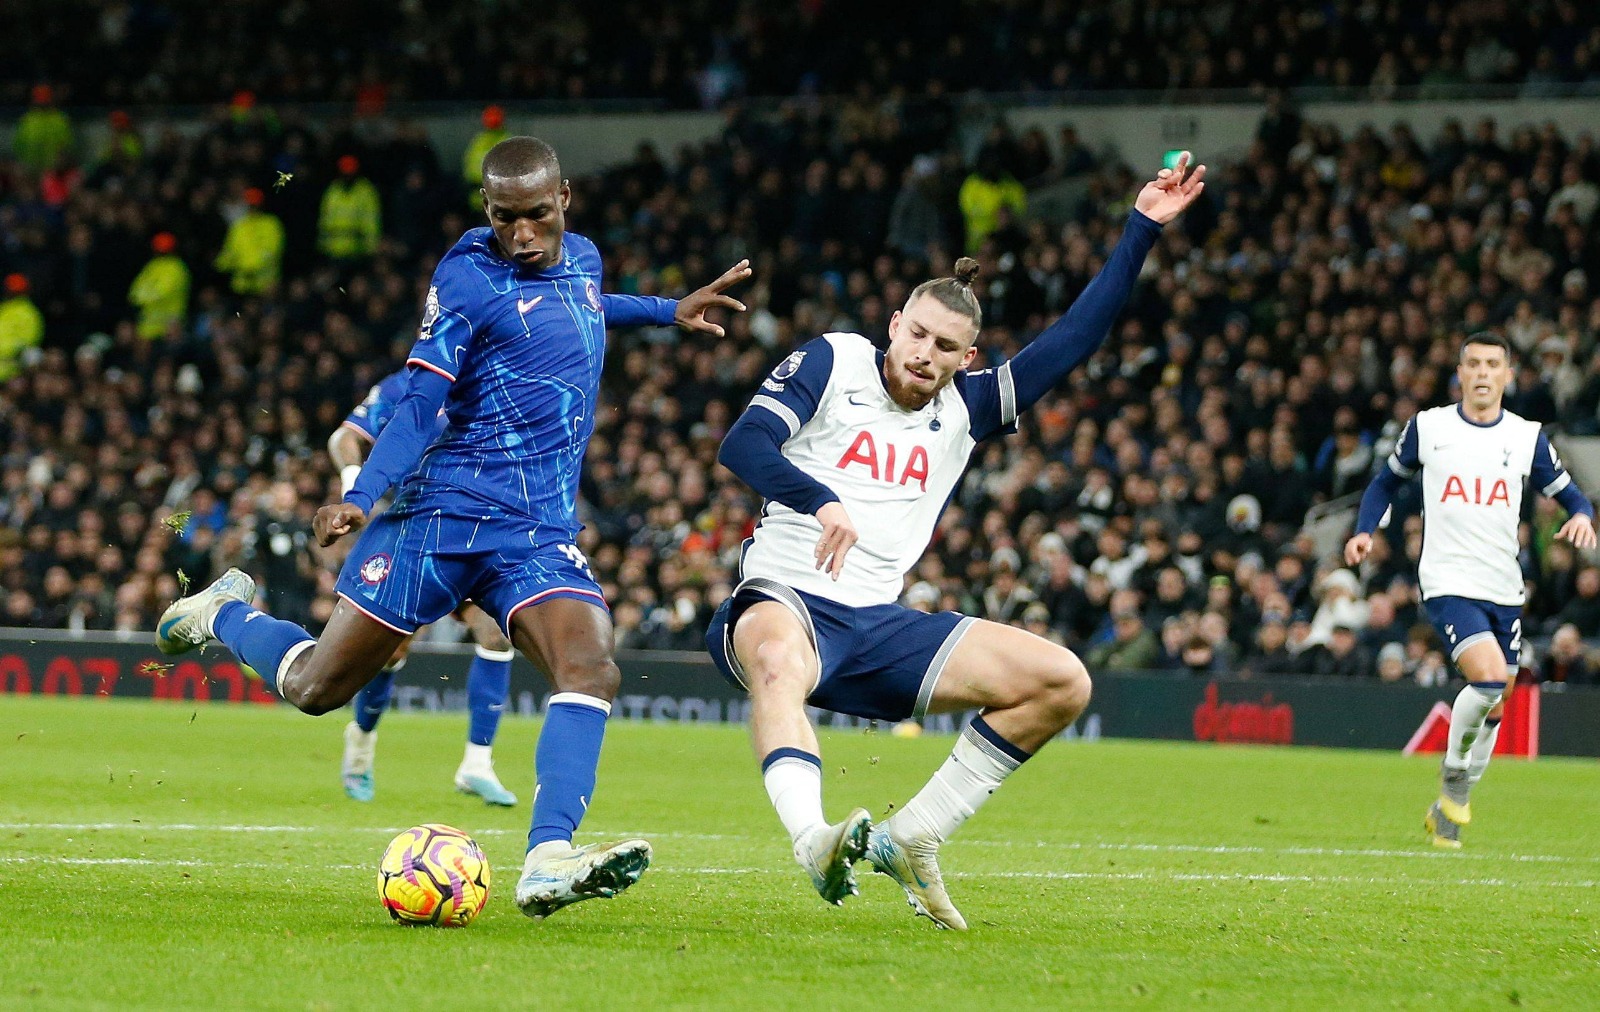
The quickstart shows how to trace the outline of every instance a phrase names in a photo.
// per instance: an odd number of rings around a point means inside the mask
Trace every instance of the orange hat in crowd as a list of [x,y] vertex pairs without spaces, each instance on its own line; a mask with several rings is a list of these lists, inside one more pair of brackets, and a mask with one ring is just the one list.
[[48,84],[38,84],[33,87],[31,91],[31,100],[34,105],[48,105],[54,101],[53,89]]
[[230,103],[231,108],[237,111],[247,111],[254,108],[256,104],[256,97],[252,90],[240,89],[233,94]]
[[343,175],[348,176],[353,176],[358,172],[360,165],[358,158],[352,155],[344,155],[338,159],[337,164],[338,171]]
[[164,255],[172,253],[176,247],[176,238],[172,233],[163,231],[155,235],[152,240],[152,249],[156,254]]
[[260,207],[264,201],[264,193],[259,187],[250,187],[245,190],[243,194],[244,201],[251,207]]
[[6,293],[13,296],[25,294],[30,286],[27,277],[21,273],[12,273],[5,276],[4,286]]
[[498,105],[489,105],[482,112],[482,124],[486,129],[495,130],[501,128],[505,118],[503,108]]

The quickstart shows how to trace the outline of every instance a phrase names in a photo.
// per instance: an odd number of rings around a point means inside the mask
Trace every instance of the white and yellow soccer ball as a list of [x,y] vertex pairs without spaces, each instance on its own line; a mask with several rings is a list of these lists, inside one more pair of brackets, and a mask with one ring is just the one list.
[[394,920],[402,924],[447,927],[465,927],[480,913],[488,900],[491,878],[490,865],[478,844],[463,831],[441,824],[424,824],[401,832],[389,844],[381,860],[378,887],[379,900]]

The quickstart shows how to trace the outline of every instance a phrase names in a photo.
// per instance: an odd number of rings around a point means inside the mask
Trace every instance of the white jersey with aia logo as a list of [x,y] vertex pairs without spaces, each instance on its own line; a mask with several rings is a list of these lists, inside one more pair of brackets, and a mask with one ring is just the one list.
[[1403,479],[1422,471],[1424,534],[1418,577],[1423,598],[1457,596],[1504,605],[1522,605],[1526,597],[1519,560],[1519,533],[1524,487],[1529,481],[1546,496],[1555,496],[1572,481],[1539,424],[1504,410],[1494,423],[1477,423],[1467,420],[1458,404],[1421,411],[1407,425],[1387,465]]
[[836,494],[860,536],[837,581],[815,567],[815,548],[823,530],[816,517],[769,500],[742,560],[742,578],[761,577],[856,608],[896,602],[905,576],[921,557],[978,440],[1014,429],[1016,403],[1009,367],[959,375],[921,410],[908,411],[890,399],[883,377],[883,355],[865,337],[848,333],[830,333],[803,346],[771,372],[748,409],[772,411],[789,430],[782,448],[783,459]]

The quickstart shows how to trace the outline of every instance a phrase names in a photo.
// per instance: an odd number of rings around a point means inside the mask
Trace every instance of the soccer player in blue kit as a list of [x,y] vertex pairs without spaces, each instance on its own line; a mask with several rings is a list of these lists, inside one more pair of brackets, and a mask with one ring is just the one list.
[[[541,918],[575,902],[614,895],[637,881],[648,865],[652,849],[643,839],[575,847],[572,838],[592,798],[605,724],[620,681],[608,608],[577,545],[576,497],[583,455],[595,422],[607,326],[658,324],[723,335],[704,315],[712,307],[745,308],[723,290],[751,274],[745,261],[680,301],[599,294],[603,265],[592,241],[564,229],[570,192],[552,147],[533,137],[509,137],[483,157],[483,206],[490,225],[468,231],[440,261],[428,294],[418,339],[408,360],[410,386],[343,501],[320,508],[313,527],[323,546],[365,527],[372,505],[396,482],[404,480],[392,506],[370,524],[343,566],[337,586],[340,599],[320,639],[253,608],[250,577],[232,569],[204,590],[174,603],[158,622],[157,645],[176,654],[217,638],[276,691],[308,714],[324,714],[348,702],[375,675],[408,635],[470,599],[495,619],[511,640],[554,684],[536,753],[536,785],[527,855],[515,892],[515,903],[530,917]],[[441,405],[449,420],[444,435],[429,445]]]
[[[512,807],[518,798],[501,783],[493,767],[492,747],[508,695],[514,648],[492,619],[471,603],[463,603],[455,615],[467,625],[475,642],[475,655],[466,677],[469,716],[468,743],[453,780],[457,790],[482,798],[488,804]],[[341,784],[347,796],[356,801],[371,801],[374,795],[374,767],[378,724],[390,700],[395,675],[405,665],[412,640],[407,641],[353,700],[354,717],[344,729],[344,747],[341,762]],[[404,368],[381,379],[329,437],[328,453],[340,472],[341,496],[353,488],[367,455],[405,395],[410,381]],[[448,419],[442,412],[436,416],[432,439],[442,435]]]

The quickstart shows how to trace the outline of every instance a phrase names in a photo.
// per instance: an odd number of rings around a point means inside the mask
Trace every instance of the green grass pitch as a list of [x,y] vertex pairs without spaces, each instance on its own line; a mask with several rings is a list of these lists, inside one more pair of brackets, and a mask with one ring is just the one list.
[[[1465,852],[1450,855],[1426,846],[1419,823],[1434,789],[1436,760],[1371,753],[1123,742],[1057,743],[1023,768],[945,849],[945,875],[973,930],[957,936],[912,917],[897,887],[862,868],[862,895],[837,909],[822,905],[790,858],[740,727],[613,724],[583,839],[643,835],[657,848],[654,868],[623,897],[581,904],[538,924],[521,917],[509,898],[523,851],[536,724],[507,718],[497,748],[497,768],[524,800],[516,810],[491,809],[450,789],[464,737],[465,715],[390,715],[381,728],[374,803],[347,802],[336,782],[343,716],[312,720],[286,709],[0,697],[0,1007],[549,1008],[1098,1008],[1600,1007],[1600,763],[1568,760],[1498,761],[1477,794]],[[466,930],[407,929],[392,924],[375,897],[376,861],[394,831],[432,820],[473,832],[495,867],[487,911]],[[832,732],[823,736],[830,816],[861,803],[878,815],[909,797],[948,752],[949,738]]]

